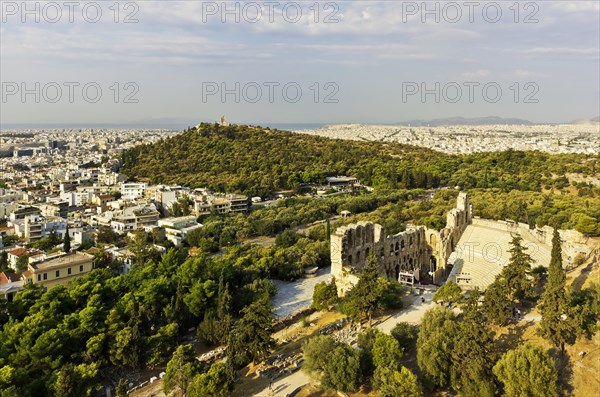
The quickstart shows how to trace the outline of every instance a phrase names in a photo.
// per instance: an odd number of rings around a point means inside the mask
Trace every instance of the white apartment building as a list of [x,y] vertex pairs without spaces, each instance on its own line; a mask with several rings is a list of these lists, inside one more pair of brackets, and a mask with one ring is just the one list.
[[67,220],[59,217],[28,216],[21,222],[13,223],[15,227],[15,232],[21,237],[26,238],[28,242],[33,242],[46,237],[53,231],[59,236],[63,236],[66,230],[67,224]]
[[146,189],[146,183],[123,183],[121,186],[121,195],[123,200],[134,200],[141,197],[144,197]]
[[91,192],[85,191],[71,191],[67,192],[60,192],[60,200],[67,202],[71,206],[82,206],[86,204],[91,202],[93,195]]
[[[113,212],[110,222],[110,226],[116,233],[126,233],[130,231],[144,228],[150,226],[156,226],[159,219],[159,213],[153,205],[141,205],[140,206],[128,207],[121,211],[117,211]],[[108,214],[104,214],[102,221],[105,221]],[[100,217],[96,217],[100,225]]]
[[248,212],[249,206],[249,201],[247,197],[242,195],[228,194],[224,195],[213,195],[203,196],[199,198],[197,197],[194,203],[194,214],[198,216],[207,215],[214,213],[218,214],[237,213],[244,213]]
[[165,228],[165,237],[170,241],[178,248],[187,234],[195,230],[197,230],[203,227],[203,225],[198,223],[195,216],[185,216],[181,217],[177,217],[165,218],[158,221],[158,226]]
[[96,168],[91,168],[93,169],[85,169],[81,170],[81,178],[90,180],[93,183],[97,183],[99,180],[100,174],[100,170]]
[[14,190],[0,188],[0,204],[7,204],[17,202],[21,200],[23,200],[24,194],[23,192]]
[[0,218],[9,218],[10,214],[17,210],[20,206],[15,202],[13,203],[0,203]]
[[110,186],[118,185],[119,184],[126,181],[126,179],[127,179],[125,175],[114,172],[106,172],[108,173],[101,174],[98,179],[98,182],[103,185]]

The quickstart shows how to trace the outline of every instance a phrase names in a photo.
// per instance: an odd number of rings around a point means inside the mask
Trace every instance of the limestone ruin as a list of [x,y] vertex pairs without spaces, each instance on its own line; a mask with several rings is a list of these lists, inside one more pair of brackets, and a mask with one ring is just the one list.
[[422,226],[409,225],[405,231],[391,236],[386,235],[383,226],[369,222],[361,222],[338,228],[331,236],[331,272],[336,281],[339,293],[343,296],[358,280],[358,276],[370,254],[374,253],[378,260],[380,273],[397,280],[402,283],[411,285],[425,279],[438,283],[445,277],[449,258],[466,227],[472,221],[472,207],[467,194],[462,192],[458,195],[456,207],[447,213],[446,227],[439,232]]

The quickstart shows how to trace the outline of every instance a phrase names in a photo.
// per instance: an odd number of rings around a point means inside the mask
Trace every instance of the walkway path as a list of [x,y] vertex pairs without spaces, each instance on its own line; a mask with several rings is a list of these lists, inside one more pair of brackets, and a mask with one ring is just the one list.
[[257,394],[253,394],[253,396],[260,397],[269,397],[273,396],[278,397],[285,397],[290,393],[298,388],[303,386],[309,384],[311,380],[305,372],[301,370],[297,370],[297,371],[287,376],[280,378],[273,382],[270,389],[267,387],[262,391]]
[[[405,298],[405,307],[381,323],[375,326],[379,330],[389,334],[396,324],[400,322],[407,322],[411,324],[419,324],[426,310],[436,306],[432,299],[434,293],[434,289],[426,289],[423,295],[414,295],[412,294]],[[421,298],[425,301],[423,303]]]

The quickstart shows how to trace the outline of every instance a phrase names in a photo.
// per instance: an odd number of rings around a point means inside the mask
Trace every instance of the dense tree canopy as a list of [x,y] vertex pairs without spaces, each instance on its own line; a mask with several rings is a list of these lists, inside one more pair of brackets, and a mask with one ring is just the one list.
[[462,296],[462,291],[460,287],[453,280],[449,280],[441,287],[436,291],[432,299],[435,302],[444,301],[453,303],[457,303],[461,300]]
[[417,356],[418,364],[428,384],[434,387],[442,387],[449,384],[452,364],[452,356],[455,342],[458,331],[457,321],[453,312],[445,308],[435,307],[427,311],[423,316],[417,342]]
[[303,346],[303,350],[305,362],[302,368],[315,379],[319,380],[324,388],[341,391],[356,391],[363,380],[363,372],[361,364],[361,355],[360,351],[340,342],[336,342],[331,336],[316,336],[306,341]]
[[557,386],[558,378],[558,374],[551,357],[545,350],[538,346],[529,343],[520,346],[513,350],[507,352],[498,362],[494,367],[493,372],[504,386],[504,395],[508,397],[520,397],[524,396],[537,397],[553,397],[558,396],[558,390]]
[[269,354],[271,349],[275,346],[275,341],[272,339],[273,327],[272,311],[269,300],[259,300],[254,302],[242,310],[242,317],[234,327],[229,337],[227,349],[229,358],[235,366],[242,366],[250,362],[254,363],[259,362],[266,358]]
[[420,397],[424,396],[416,376],[407,368],[402,366],[399,370],[395,370],[387,368],[377,368],[376,379],[379,379],[377,395],[379,397],[396,397],[400,396],[405,397]]
[[[253,302],[264,299],[275,291],[273,286],[253,264],[233,249],[219,258],[187,257],[187,250],[170,250],[157,262],[151,261],[134,265],[129,274],[116,276],[109,268],[97,269],[71,282],[68,287],[58,286],[44,292],[34,284],[26,284],[13,301],[0,308],[5,321],[0,331],[0,369],[7,374],[0,382],[0,392],[6,393],[10,390],[23,397],[42,397],[54,395],[56,386],[68,393],[70,383],[77,382],[79,395],[85,395],[96,390],[98,386],[111,380],[114,369],[139,369],[164,365],[188,328],[198,326],[209,312],[215,313],[220,324],[233,323],[240,315],[240,310]],[[59,375],[61,380],[59,384],[54,384]],[[115,385],[120,378],[112,379]]]
[[596,170],[598,160],[595,156],[575,155],[551,155],[546,153],[509,151],[463,155],[448,155],[428,149],[392,143],[335,140],[314,136],[248,126],[220,126],[216,124],[202,124],[197,128],[191,128],[179,135],[150,145],[143,145],[127,150],[123,155],[125,173],[133,177],[149,179],[153,182],[178,183],[196,187],[200,185],[222,190],[243,192],[254,195],[264,195],[273,190],[297,188],[302,183],[321,183],[326,175],[348,174],[358,178],[364,183],[375,187],[396,188],[430,187],[459,185],[464,188],[484,188],[499,187],[506,191],[515,189],[539,191],[543,183],[553,183],[549,173],[562,175],[566,172],[578,172],[593,174]]
[[189,345],[181,345],[175,351],[170,361],[167,363],[166,374],[163,379],[163,389],[167,395],[173,389],[178,388],[183,392],[184,396],[188,388],[194,377],[200,370],[200,363],[196,359],[193,346]]
[[317,310],[327,310],[334,304],[338,301],[338,297],[337,288],[333,280],[329,283],[325,282],[321,282],[315,285],[313,295],[313,301],[311,307]]

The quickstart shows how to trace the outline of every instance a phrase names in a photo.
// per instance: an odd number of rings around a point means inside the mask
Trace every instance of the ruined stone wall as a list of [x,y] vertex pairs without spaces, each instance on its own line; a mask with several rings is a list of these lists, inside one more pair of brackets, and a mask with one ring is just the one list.
[[406,231],[387,237],[384,229],[381,225],[370,222],[361,222],[338,228],[331,236],[331,248],[332,274],[335,278],[338,290],[342,295],[350,289],[356,282],[359,274],[371,253],[375,254],[378,260],[380,273],[399,281],[412,275],[412,280],[419,281],[424,274],[430,274],[435,282],[441,281],[444,274],[448,259],[466,226],[472,221],[472,209],[466,193],[460,193],[457,200],[457,207],[447,214],[447,226],[441,231],[427,229],[423,226],[409,226]]
[[457,207],[447,212],[447,218],[446,227],[439,231],[431,229],[427,229],[426,233],[428,242],[432,248],[434,259],[435,257],[435,267],[433,278],[435,284],[442,281],[445,275],[448,263],[448,259],[455,248],[467,225],[471,223],[473,218],[473,210],[466,193],[460,192],[457,198]]
[[419,280],[422,268],[428,270],[431,262],[431,249],[426,241],[425,230],[424,226],[410,227],[405,231],[392,236],[386,236],[383,226],[370,222],[361,222],[338,228],[331,236],[331,249],[332,273],[336,280],[340,292],[345,293],[357,280],[357,276],[365,265],[368,257],[373,253],[378,260],[380,273],[396,280],[400,280],[401,273],[412,274],[415,280]]

